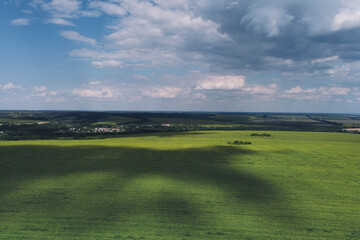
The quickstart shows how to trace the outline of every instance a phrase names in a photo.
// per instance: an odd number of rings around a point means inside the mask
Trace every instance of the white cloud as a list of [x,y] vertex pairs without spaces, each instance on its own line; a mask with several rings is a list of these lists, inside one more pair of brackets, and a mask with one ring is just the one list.
[[80,9],[81,1],[77,0],[53,0],[47,5],[52,9],[59,12],[74,12]]
[[90,98],[109,99],[114,99],[120,97],[118,96],[122,96],[122,94],[119,90],[112,87],[94,86],[89,86],[89,87],[81,89],[77,89],[73,90],[73,94],[77,96],[77,97]]
[[333,95],[348,95],[351,91],[352,90],[348,87],[332,87],[328,88],[322,87],[321,89],[320,87],[320,91],[324,94]]
[[[295,87],[288,90],[287,90],[283,92],[285,93],[280,96],[286,98],[291,98],[301,100],[327,100],[331,99],[336,100],[338,96],[347,96],[351,94],[352,92],[351,88],[345,87],[323,87],[304,89],[298,86]],[[356,94],[356,89],[353,89],[354,94]]]
[[89,85],[94,86],[98,85],[102,82],[100,81],[91,81],[90,80]]
[[360,92],[359,88],[356,87],[351,90],[353,90],[352,93],[357,96],[360,96]]
[[[274,66],[277,67],[284,68],[284,67],[288,68],[294,66],[295,64],[295,62],[291,59],[287,59],[275,57],[274,57],[267,56],[262,59],[264,63],[265,64],[274,67]],[[301,64],[297,63],[297,67],[298,66]]]
[[354,28],[360,26],[360,6],[359,1],[355,0],[319,0],[315,1],[311,0],[303,0],[299,2],[298,7],[302,10],[300,22],[306,23],[308,27],[309,33],[312,35],[320,35],[326,33]]
[[235,76],[229,75],[227,76],[211,76],[209,77],[205,80],[198,82],[197,86],[194,88],[197,90],[233,90],[240,89],[244,86],[245,82],[245,77],[243,76]]
[[253,84],[255,85],[251,85],[248,87],[243,88],[243,91],[252,94],[267,95],[271,95],[276,93],[278,90],[278,85],[276,84],[271,84],[266,86],[264,85]]
[[4,85],[0,85],[0,90],[9,91],[7,90],[17,89],[23,87],[20,85],[16,85],[10,82]]
[[41,1],[41,5],[43,9],[49,11],[53,16],[60,17],[71,18],[75,16],[78,12],[80,9],[81,5],[81,1],[77,0],[53,0],[49,2]]
[[73,91],[73,95],[74,94],[81,97],[90,97],[101,98],[107,95],[105,94],[104,96],[104,92],[102,90],[92,89],[76,89]]
[[113,60],[104,60],[102,61],[92,61],[92,65],[98,68],[120,68],[122,67],[122,63],[121,61]]
[[146,76],[141,74],[136,74],[131,77],[135,80],[146,81],[150,80],[148,79],[150,78]]
[[285,26],[289,24],[294,18],[294,17],[288,14],[283,8],[275,6],[269,5],[263,5],[255,4],[251,6],[249,12],[241,19],[240,24],[247,24],[253,28],[257,32],[265,33],[268,36],[277,36],[280,32],[280,28]]
[[78,33],[74,31],[60,31],[60,35],[65,38],[71,40],[79,42],[87,43],[88,44],[96,46],[96,40],[83,36]]
[[96,11],[83,10],[82,7],[82,1],[80,0],[53,0],[49,1],[43,0],[33,0],[31,4],[34,8],[38,8],[39,6],[44,10],[48,12],[52,17],[57,18],[68,18],[89,17],[97,17],[101,14],[100,13]]
[[140,90],[143,95],[152,98],[175,98],[181,93],[181,89],[172,87],[153,87],[149,88]]
[[310,89],[305,89],[305,90],[298,86],[295,87],[290,89],[291,90],[286,90],[285,93],[292,94],[311,93],[309,94],[314,93],[318,92],[319,89],[312,88]]
[[52,18],[50,19],[45,22],[59,25],[68,26],[75,26],[75,24],[74,24],[68,20],[61,18]]
[[[107,52],[82,48],[84,49],[77,49],[70,52],[70,56],[81,58],[87,60],[91,60],[96,63],[92,65],[96,66],[100,66],[103,61],[108,60],[121,62],[122,61],[126,61],[128,66],[142,67],[163,66],[176,66],[181,63],[180,59],[176,55],[171,52],[165,50],[155,49],[125,49]],[[115,64],[119,67],[121,65]]]
[[111,3],[99,1],[94,1],[89,4],[89,7],[97,9],[102,11],[107,14],[112,15],[117,15],[122,16],[126,14],[127,13],[125,9],[120,5],[115,3]]
[[11,25],[20,26],[26,26],[30,25],[30,19],[24,18],[17,18],[19,19],[15,19],[11,21]]
[[45,100],[48,101],[49,101],[50,98],[54,97],[58,95],[58,91],[47,91],[47,87],[45,86],[37,86],[32,90],[36,93],[31,94],[30,97],[34,97],[38,98],[38,97],[42,98],[47,97],[45,98],[49,98]]
[[43,92],[47,90],[47,87],[45,86],[38,86],[40,87],[36,87],[33,89],[37,92]]
[[339,56],[333,56],[329,57],[316,59],[311,61],[311,64],[322,63],[332,61],[339,60]]
[[197,99],[206,100],[207,98],[207,96],[201,93],[196,93],[191,96],[195,99]]
[[184,63],[191,64],[198,61],[204,56],[198,52],[206,52],[208,48],[220,46],[223,44],[228,44],[232,40],[225,34],[220,31],[220,25],[208,19],[198,16],[191,10],[185,6],[187,1],[156,1],[156,4],[150,1],[92,1],[88,6],[100,10],[106,14],[119,16],[118,20],[107,26],[112,32],[104,37],[107,43],[102,51],[93,51],[86,49],[76,49],[69,54],[76,57],[84,58],[91,61],[95,67],[121,67],[120,62],[126,62],[127,66],[141,67],[162,66],[179,66],[179,63]]
[[58,92],[56,91],[49,91],[48,94],[49,96],[53,96],[57,95]]
[[53,97],[57,95],[59,93],[56,91],[43,91],[36,93],[30,96],[35,97]]
[[357,8],[345,8],[340,11],[334,18],[331,24],[331,28],[329,28],[333,31],[352,28],[360,26],[360,9],[359,7]]
[[196,17],[190,12],[183,11],[180,9],[165,9],[154,5],[150,2],[144,1],[140,2],[130,1],[126,1],[125,3],[130,15],[124,18],[119,25],[112,26],[116,31],[105,38],[118,46],[126,48],[164,48],[183,47],[186,42],[194,40],[209,44],[213,44],[219,41],[228,39],[228,35],[218,32],[219,25],[209,20],[204,19],[200,17]]

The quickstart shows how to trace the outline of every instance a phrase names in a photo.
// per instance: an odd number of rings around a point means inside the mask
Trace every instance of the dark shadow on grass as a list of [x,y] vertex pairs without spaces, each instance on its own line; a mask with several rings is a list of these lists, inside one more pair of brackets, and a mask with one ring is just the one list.
[[280,150],[276,150],[272,151],[273,153],[282,154],[293,154],[298,152],[292,149],[282,149]]
[[[235,158],[241,162],[241,156],[258,153],[241,147],[227,146],[221,146],[175,150],[160,150],[141,148],[90,146],[62,147],[52,146],[8,146],[0,148],[0,203],[6,205],[2,211],[13,211],[17,207],[11,207],[11,203],[6,203],[6,197],[17,191],[21,190],[23,184],[31,181],[52,178],[60,179],[71,175],[80,176],[73,182],[80,181],[82,174],[105,173],[104,177],[96,180],[83,183],[80,187],[74,186],[70,182],[60,188],[36,189],[34,194],[25,193],[21,199],[17,199],[14,206],[21,206],[19,211],[40,211],[35,214],[53,219],[54,225],[59,221],[65,222],[64,232],[72,221],[81,221],[76,224],[85,230],[103,222],[120,221],[132,216],[147,214],[154,216],[166,216],[165,221],[190,225],[195,224],[204,224],[206,213],[196,199],[171,192],[158,190],[154,195],[149,196],[143,193],[133,192],[122,201],[112,200],[120,197],[130,181],[146,176],[156,176],[166,179],[179,181],[189,185],[211,186],[221,190],[226,198],[240,208],[244,203],[259,210],[264,216],[272,218],[282,224],[296,221],[295,211],[289,203],[284,192],[275,185],[267,180],[240,169],[235,169],[229,162]],[[108,172],[111,177],[105,177]],[[74,194],[75,190],[79,195]],[[67,187],[72,191],[67,191]]]

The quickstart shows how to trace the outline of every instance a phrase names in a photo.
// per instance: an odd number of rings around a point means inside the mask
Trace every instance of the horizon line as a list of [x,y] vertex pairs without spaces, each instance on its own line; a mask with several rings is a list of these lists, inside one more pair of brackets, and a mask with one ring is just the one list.
[[216,113],[231,114],[311,114],[332,115],[330,114],[339,115],[343,114],[352,115],[360,115],[360,113],[351,113],[329,112],[289,112],[283,111],[285,112],[269,111],[270,112],[262,111],[258,111],[260,112],[254,111],[209,111],[203,110],[199,111],[193,110],[53,110],[49,109],[43,110],[37,109],[39,110],[35,110],[17,109],[19,110],[12,109],[6,110],[0,109],[0,112],[97,112],[120,113],[197,113],[212,114]]

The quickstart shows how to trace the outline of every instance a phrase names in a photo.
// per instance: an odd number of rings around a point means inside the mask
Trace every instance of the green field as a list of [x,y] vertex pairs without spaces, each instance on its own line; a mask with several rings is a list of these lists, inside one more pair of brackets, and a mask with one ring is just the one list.
[[38,120],[26,120],[22,119],[6,118],[0,118],[0,123],[11,123],[26,124],[32,124],[38,122]]
[[[0,239],[292,239],[360,239],[360,135],[339,133],[281,132],[268,132],[272,137],[250,137],[251,131],[210,131],[206,132],[172,133],[145,135],[134,135],[121,138],[94,140],[0,141]],[[251,145],[234,146],[226,143],[235,140],[251,141]]]

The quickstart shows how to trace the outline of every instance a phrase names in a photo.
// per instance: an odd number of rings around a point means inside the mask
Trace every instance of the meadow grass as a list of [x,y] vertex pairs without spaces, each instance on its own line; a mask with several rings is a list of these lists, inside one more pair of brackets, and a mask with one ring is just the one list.
[[[255,131],[209,131],[200,132],[136,135],[119,138],[92,140],[52,140],[0,142],[0,239],[358,239],[360,235],[360,135],[339,133],[284,132],[261,131],[272,136],[264,138],[249,136]],[[230,146],[226,142],[236,140],[251,141],[252,145]]]
[[41,120],[28,120],[24,119],[8,118],[1,118],[0,116],[0,123],[16,123],[20,124],[35,123],[39,121]]

